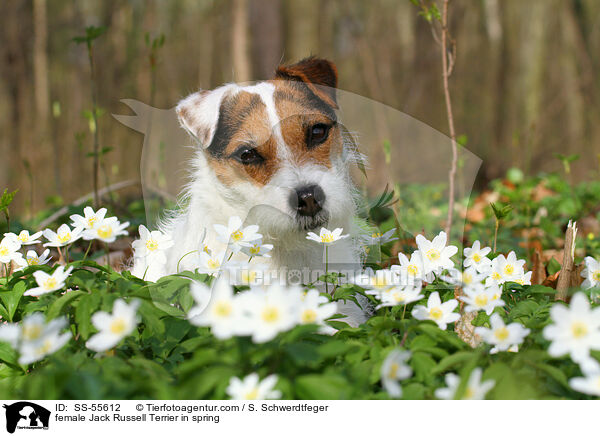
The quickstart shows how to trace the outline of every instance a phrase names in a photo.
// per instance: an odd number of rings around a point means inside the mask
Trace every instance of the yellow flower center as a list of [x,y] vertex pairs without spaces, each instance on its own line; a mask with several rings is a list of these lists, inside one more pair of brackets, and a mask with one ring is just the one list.
[[522,278],[518,278],[520,279],[515,279],[514,281],[519,284],[522,285],[526,284],[525,283],[525,280]]
[[581,338],[587,335],[588,331],[588,329],[587,325],[582,322],[574,322],[571,326],[571,331],[573,336],[577,339]]
[[405,297],[403,293],[399,292],[398,292],[394,294],[393,297],[396,302],[401,302],[405,300]]
[[45,341],[44,341],[43,345],[36,350],[38,355],[44,355],[48,353],[51,349],[52,345],[52,341],[48,339]]
[[494,280],[500,280],[501,278],[501,276],[498,272],[494,271],[491,276]]
[[244,236],[242,231],[236,230],[238,231],[234,231],[231,235],[231,237],[235,242],[242,240]]
[[216,316],[221,317],[227,317],[231,314],[232,310],[232,306],[230,302],[226,301],[220,301],[215,305],[214,312]]
[[507,275],[512,275],[514,272],[514,266],[510,264],[509,264],[504,267],[504,274]]
[[274,323],[278,321],[280,317],[279,311],[277,307],[269,306],[264,309],[262,313],[262,319],[267,323]]
[[484,294],[480,294],[476,296],[474,300],[476,305],[480,307],[482,307],[488,304],[489,299],[487,295]]
[[120,335],[124,333],[126,329],[127,325],[127,324],[123,318],[117,318],[112,320],[110,324],[110,332],[116,335]]
[[207,262],[207,265],[209,269],[215,270],[219,268],[220,267],[220,263],[217,261],[213,259],[209,259]]
[[147,240],[146,245],[147,250],[152,251],[154,251],[158,249],[159,245],[156,240],[151,238]]
[[330,243],[334,241],[334,239],[333,234],[329,233],[331,234],[325,234],[322,236],[321,237],[321,242],[324,243]]
[[316,321],[317,317],[317,312],[312,309],[308,309],[304,310],[301,316],[301,320],[303,324],[313,323]]
[[506,327],[502,327],[497,329],[494,331],[494,336],[500,341],[505,341],[509,336],[509,332],[507,328]]
[[30,266],[35,265],[39,265],[39,259],[35,257],[28,257],[27,260],[28,265]]
[[419,272],[419,270],[417,266],[412,264],[407,267],[407,271],[409,275],[413,276],[417,276]]
[[474,398],[475,392],[472,388],[468,387],[467,388],[465,392],[464,397],[466,399]]
[[600,280],[600,270],[598,270],[593,272],[592,277],[595,282],[599,282]]
[[58,284],[56,279],[54,277],[50,277],[46,279],[43,285],[44,288],[48,290],[51,289],[55,288],[57,285]]
[[244,396],[245,399],[248,400],[254,400],[258,398],[258,396],[259,392],[257,388],[253,388],[253,389],[247,392]]
[[111,237],[113,233],[113,229],[108,225],[103,225],[98,228],[97,232],[98,236],[102,239],[107,239]]
[[97,217],[94,216],[87,219],[87,225],[89,229],[92,229],[97,221],[98,221]]
[[23,231],[18,235],[18,239],[22,242],[28,242],[29,238],[29,234],[27,232]]
[[383,235],[380,233],[373,233],[372,236],[374,238],[379,238]]
[[495,293],[492,297],[492,300],[497,300],[500,296],[500,295],[498,292],[496,295]]
[[62,244],[69,242],[71,239],[71,234],[70,232],[66,232],[64,233],[58,234],[57,237],[58,241]]
[[441,253],[436,249],[434,249],[432,248],[426,252],[426,257],[431,261],[437,260],[441,257]]
[[473,281],[473,277],[471,274],[467,273],[464,272],[462,276],[462,280],[464,284],[471,284]]
[[0,246],[0,256],[6,256],[10,253],[9,252],[8,248],[4,246]]
[[479,253],[475,253],[472,257],[472,260],[477,263],[479,263],[482,259],[482,257]]
[[436,307],[431,309],[430,308],[429,314],[430,318],[434,320],[439,320],[441,319],[443,315],[443,311],[440,308]]
[[398,364],[395,362],[393,362],[390,366],[390,368],[388,374],[388,378],[392,379],[396,379],[397,378],[397,374],[400,368]]
[[250,247],[249,251],[251,255],[256,255],[260,253],[260,246],[256,245]]
[[30,326],[25,326],[23,329],[23,336],[24,340],[29,341],[33,341],[37,339],[41,336],[42,331],[42,327],[39,325],[28,325]]

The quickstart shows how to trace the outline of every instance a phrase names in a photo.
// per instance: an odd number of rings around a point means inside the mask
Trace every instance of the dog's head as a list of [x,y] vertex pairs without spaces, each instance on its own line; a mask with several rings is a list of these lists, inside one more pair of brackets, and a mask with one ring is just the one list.
[[[202,150],[202,155],[214,176],[218,195],[234,203],[237,210],[258,214],[262,230],[305,230],[345,221],[351,213],[353,205],[347,152],[344,148],[343,127],[338,123],[336,114],[337,104],[336,98],[337,72],[334,64],[324,59],[308,58],[296,64],[278,67],[274,78],[249,86],[228,84],[210,91],[200,91],[189,96],[178,104],[177,113],[183,127],[197,139]],[[280,212],[273,215],[273,209]]]

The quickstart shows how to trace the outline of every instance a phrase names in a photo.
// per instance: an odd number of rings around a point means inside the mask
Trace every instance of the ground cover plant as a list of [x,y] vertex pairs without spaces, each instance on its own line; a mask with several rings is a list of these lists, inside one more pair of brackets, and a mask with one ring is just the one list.
[[[75,208],[36,233],[37,221],[5,223],[0,248],[0,397],[29,399],[186,399],[265,398],[304,399],[479,399],[589,398],[600,395],[600,315],[597,292],[600,288],[599,181],[572,185],[557,173],[528,178],[513,169],[501,180],[494,181],[468,204],[467,199],[456,200],[467,224],[455,223],[449,239],[429,210],[445,207],[435,188],[409,185],[397,190],[403,205],[419,204],[411,216],[423,224],[425,234],[414,237],[404,232],[395,212],[398,202],[374,200],[359,224],[372,230],[363,240],[367,254],[364,273],[345,282],[332,270],[319,279],[328,282],[329,293],[319,292],[311,283],[300,286],[257,286],[253,257],[268,256],[271,247],[254,238],[238,247],[249,256],[245,271],[234,285],[216,273],[226,267],[227,259],[207,248],[194,254],[196,267],[167,277],[160,274],[163,252],[172,242],[162,234],[140,226],[140,204],[132,203],[125,223],[104,209]],[[350,327],[337,318],[332,300],[354,299],[357,294],[366,295],[376,312],[360,327]],[[117,250],[130,246],[134,236],[133,255],[146,259],[144,270],[130,271],[112,260]],[[216,232],[257,234],[261,229],[244,229],[236,218],[226,217]],[[331,244],[346,234],[343,228],[306,236],[316,244]],[[569,221],[578,223],[574,250],[564,250],[565,236],[576,232]],[[5,191],[0,208],[9,217],[11,194]],[[565,268],[571,251],[573,268]],[[46,211],[36,219],[40,221],[53,211]]]

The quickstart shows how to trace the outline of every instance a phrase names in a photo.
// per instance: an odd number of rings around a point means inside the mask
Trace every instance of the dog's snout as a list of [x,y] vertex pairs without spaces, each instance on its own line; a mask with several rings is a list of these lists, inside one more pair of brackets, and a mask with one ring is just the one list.
[[311,185],[298,188],[295,191],[290,197],[290,204],[292,208],[296,210],[299,215],[314,217],[318,212],[322,210],[323,204],[325,200],[325,195],[322,189],[317,185]]

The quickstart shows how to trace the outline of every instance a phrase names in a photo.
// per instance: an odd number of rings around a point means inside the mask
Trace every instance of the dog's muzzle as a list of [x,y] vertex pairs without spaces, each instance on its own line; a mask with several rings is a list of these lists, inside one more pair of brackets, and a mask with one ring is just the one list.
[[302,228],[307,229],[311,229],[323,225],[327,220],[327,215],[323,210],[323,206],[325,202],[325,194],[321,188],[317,185],[301,186],[291,193],[289,199],[289,203],[292,210],[296,212],[297,218]]

